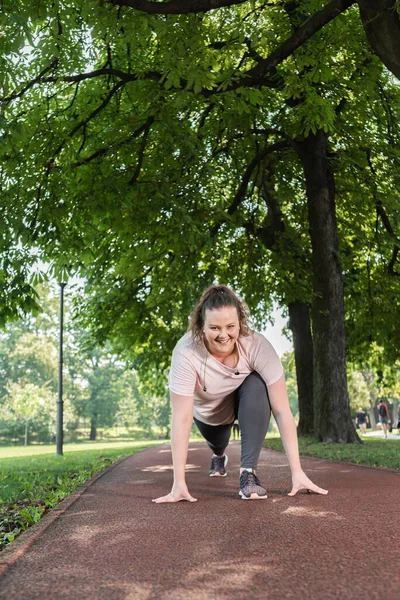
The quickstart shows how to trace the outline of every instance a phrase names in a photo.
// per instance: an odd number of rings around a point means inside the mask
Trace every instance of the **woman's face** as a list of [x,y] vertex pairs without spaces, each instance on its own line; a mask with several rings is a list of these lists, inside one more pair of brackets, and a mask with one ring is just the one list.
[[204,331],[205,344],[211,354],[228,355],[233,352],[237,340],[239,336],[239,332],[240,328],[238,314],[235,307],[231,306],[213,310],[206,310],[205,314]]

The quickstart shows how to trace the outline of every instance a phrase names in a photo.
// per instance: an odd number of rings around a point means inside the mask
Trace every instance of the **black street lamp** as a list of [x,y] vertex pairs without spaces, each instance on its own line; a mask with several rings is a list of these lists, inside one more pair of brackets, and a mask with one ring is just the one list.
[[56,437],[57,455],[63,455],[63,329],[64,307],[64,289],[67,283],[61,282],[60,284],[60,311],[59,320],[60,324],[59,333],[59,361],[58,384],[57,416],[57,430]]

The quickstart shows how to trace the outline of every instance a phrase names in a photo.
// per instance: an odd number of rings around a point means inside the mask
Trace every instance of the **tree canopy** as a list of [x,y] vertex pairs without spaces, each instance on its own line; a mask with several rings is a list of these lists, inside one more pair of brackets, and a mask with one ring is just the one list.
[[329,162],[335,175],[338,230],[346,296],[346,320],[351,353],[361,355],[373,340],[393,349],[390,360],[396,360],[399,347],[384,341],[398,339],[399,327],[387,299],[398,296],[398,98],[398,87],[369,46],[364,28],[375,52],[395,74],[396,60],[388,57],[400,38],[389,36],[386,55],[376,25],[385,21],[392,32],[399,24],[394,2],[297,1],[239,2],[174,0],[170,2],[32,2],[5,4],[1,20],[2,123],[1,176],[4,227],[2,240],[8,290],[18,289],[1,308],[4,321],[17,311],[35,308],[35,293],[29,294],[28,267],[41,270],[40,259],[52,260],[53,273],[63,278],[70,271],[87,277],[86,295],[80,302],[81,320],[90,324],[100,342],[112,337],[116,345],[148,370],[166,367],[169,352],[183,328],[194,299],[211,280],[220,279],[243,293],[260,325],[264,321],[274,295],[285,305],[296,300],[311,304],[315,298],[310,269],[312,250],[309,234],[307,187],[298,149],[305,139],[322,132],[329,147]]

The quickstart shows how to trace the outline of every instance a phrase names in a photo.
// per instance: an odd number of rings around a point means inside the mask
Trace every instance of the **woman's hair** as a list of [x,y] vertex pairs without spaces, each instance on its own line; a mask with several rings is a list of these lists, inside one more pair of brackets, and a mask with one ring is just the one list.
[[194,340],[198,343],[202,341],[203,337],[203,330],[206,310],[216,310],[225,307],[235,307],[237,311],[239,322],[239,331],[240,335],[245,336],[251,335],[252,331],[248,326],[249,312],[247,305],[228,287],[224,285],[216,285],[214,284],[204,290],[199,300],[195,306],[191,314],[188,329],[192,334]]

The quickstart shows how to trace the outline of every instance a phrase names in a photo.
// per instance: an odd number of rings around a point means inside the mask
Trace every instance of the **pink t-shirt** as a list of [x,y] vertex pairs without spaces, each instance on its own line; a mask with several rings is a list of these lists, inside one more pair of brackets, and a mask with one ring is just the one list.
[[169,390],[177,394],[194,397],[194,415],[198,420],[211,425],[231,424],[234,420],[234,409],[235,391],[252,371],[256,371],[263,379],[267,386],[277,381],[283,374],[283,370],[279,357],[270,343],[262,334],[255,332],[248,336],[240,336],[237,342],[239,357],[236,367],[230,367],[216,360],[208,351],[202,343],[195,343],[192,338],[192,334],[188,332],[182,337],[174,348],[169,376]]

